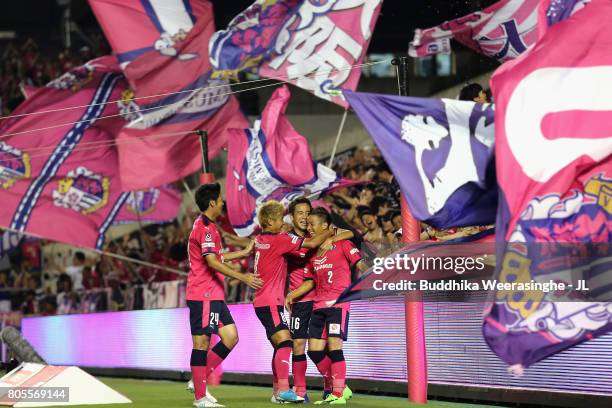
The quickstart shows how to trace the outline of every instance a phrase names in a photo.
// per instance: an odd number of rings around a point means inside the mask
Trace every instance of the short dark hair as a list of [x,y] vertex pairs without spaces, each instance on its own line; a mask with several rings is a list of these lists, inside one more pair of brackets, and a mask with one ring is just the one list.
[[289,204],[288,209],[289,214],[293,216],[296,207],[301,204],[307,204],[312,211],[312,206],[311,201],[307,198],[303,196],[294,200]]
[[221,188],[219,183],[211,183],[209,184],[204,184],[199,187],[198,188],[195,193],[195,200],[198,207],[201,212],[206,211],[209,207],[211,201],[216,201],[220,194]]
[[84,253],[80,251],[77,251],[74,256],[81,262],[84,262],[86,258]]
[[315,216],[319,217],[320,220],[330,225],[332,224],[331,216],[330,214],[325,208],[321,207],[318,207],[311,210],[310,216]]
[[366,208],[361,211],[358,211],[359,219],[362,220],[365,215],[371,215],[376,217],[376,213],[375,215],[372,210],[368,207],[364,207]]
[[378,214],[380,208],[384,206],[385,204],[390,205],[388,200],[386,198],[379,196],[375,196],[372,200],[370,204],[370,207],[373,213],[376,215]]
[[469,83],[462,88],[459,94],[459,100],[468,101],[472,101],[479,96],[479,92],[483,91],[483,87],[477,83]]

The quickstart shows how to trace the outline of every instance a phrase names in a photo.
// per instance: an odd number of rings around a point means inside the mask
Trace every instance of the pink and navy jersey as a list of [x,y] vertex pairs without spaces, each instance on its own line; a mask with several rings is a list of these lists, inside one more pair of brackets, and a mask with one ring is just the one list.
[[224,275],[208,266],[205,256],[220,256],[222,247],[222,241],[218,230],[216,224],[202,214],[195,222],[189,237],[188,246],[188,252],[190,269],[187,280],[186,297],[187,300],[225,300],[224,285]]
[[[330,307],[331,302],[336,300],[343,291],[351,285],[351,266],[354,266],[361,258],[361,253],[349,240],[343,240],[334,243],[332,249],[320,256],[316,254],[311,258],[308,266],[305,270],[305,279],[313,279],[315,283],[315,299],[314,309]],[[348,308],[348,303],[347,306],[337,306],[339,307]]]
[[[301,247],[298,251],[287,254],[287,258],[289,283],[289,291],[292,291],[301,286],[304,281],[305,272],[311,257],[316,253],[314,249],[305,248]],[[309,301],[313,300],[315,295],[314,290],[312,290],[300,298],[295,300],[298,302]],[[300,236],[294,232],[296,231],[290,231],[289,234],[293,236]]]
[[254,270],[264,282],[263,286],[256,291],[253,303],[254,307],[283,305],[284,303],[287,274],[287,263],[285,255],[300,250],[303,240],[303,238],[285,233],[268,233],[264,232],[255,238],[255,261]]

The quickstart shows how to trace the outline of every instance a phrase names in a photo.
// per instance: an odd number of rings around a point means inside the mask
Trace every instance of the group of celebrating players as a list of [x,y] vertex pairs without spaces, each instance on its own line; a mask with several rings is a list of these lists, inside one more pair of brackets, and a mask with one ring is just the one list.
[[[312,208],[310,201],[303,196],[290,203],[288,211],[292,219],[292,229],[284,233],[285,208],[277,201],[267,201],[258,210],[258,221],[262,230],[242,251],[222,253],[221,236],[214,222],[224,209],[220,185],[215,183],[201,185],[195,193],[196,203],[201,213],[194,223],[189,239],[188,249],[190,266],[186,294],[193,344],[191,363],[193,388],[196,408],[223,407],[206,389],[206,379],[225,359],[239,341],[236,326],[224,298],[224,276],[239,280],[256,290],[253,303],[256,315],[264,327],[267,337],[274,349],[272,361],[273,391],[271,403],[309,403],[306,386],[306,341],[308,341],[308,355],[324,378],[323,399],[314,404],[346,404],[353,394],[345,384],[346,364],[342,348],[347,337],[350,303],[335,304],[337,297],[351,284],[351,268],[355,266],[362,271],[367,268],[358,249],[349,241],[353,236],[353,232],[333,227],[329,212],[322,208]],[[237,272],[227,266],[225,262],[250,255],[254,250],[254,273]],[[209,350],[211,334],[217,334],[221,340]],[[290,360],[295,387],[289,386]],[[291,313],[288,325],[284,315],[285,308]],[[289,293],[285,292],[289,278]]]

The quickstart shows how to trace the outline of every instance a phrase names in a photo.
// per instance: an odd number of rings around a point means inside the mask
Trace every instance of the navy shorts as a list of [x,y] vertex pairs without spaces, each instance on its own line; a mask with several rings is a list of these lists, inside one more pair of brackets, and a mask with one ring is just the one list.
[[301,302],[293,303],[290,318],[290,328],[292,339],[308,339],[308,329],[313,309],[314,301],[305,301]]
[[309,334],[309,338],[326,339],[329,337],[333,337],[342,338],[345,342],[348,337],[348,333],[349,311],[343,308],[331,307],[318,309],[313,311],[308,330]]
[[255,312],[258,318],[264,327],[269,340],[276,332],[283,330],[288,330],[288,328],[284,314],[284,306],[280,305],[270,306],[255,307]]
[[187,300],[187,304],[189,311],[191,334],[195,336],[217,334],[220,328],[235,323],[228,307],[225,302],[221,300],[203,301],[199,301]]

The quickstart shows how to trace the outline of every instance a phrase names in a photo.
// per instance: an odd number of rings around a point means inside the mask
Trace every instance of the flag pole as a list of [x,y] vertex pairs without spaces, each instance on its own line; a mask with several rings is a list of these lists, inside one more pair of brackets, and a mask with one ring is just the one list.
[[[424,313],[421,291],[408,291],[405,297],[405,320],[408,386],[408,395],[411,402],[427,404],[427,388],[428,384],[426,350],[425,344]],[[420,222],[414,218],[409,209],[404,192],[401,196],[402,242],[408,243],[420,241]],[[393,59],[392,64],[396,66],[399,96],[408,96],[407,62],[408,58],[405,56]]]
[[328,162],[327,167],[332,168],[332,165],[337,149],[345,123],[347,117],[348,109],[349,108],[345,108],[341,121],[337,134],[335,142]]
[[214,175],[210,171],[210,167],[208,155],[208,134],[206,130],[198,130],[197,133],[199,135],[200,143],[202,158],[202,173],[200,176],[200,183],[203,184],[214,183],[215,179]]

